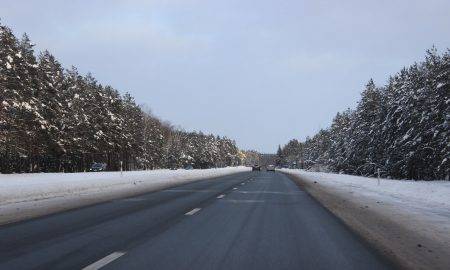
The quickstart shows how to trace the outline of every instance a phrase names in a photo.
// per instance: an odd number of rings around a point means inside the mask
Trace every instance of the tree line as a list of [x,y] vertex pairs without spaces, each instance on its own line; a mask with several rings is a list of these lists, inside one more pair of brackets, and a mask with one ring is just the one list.
[[302,142],[294,139],[278,149],[277,156],[278,164],[308,169],[323,170],[356,175],[375,176],[379,174],[383,177],[399,179],[422,179],[426,180],[443,179],[449,180],[450,168],[450,49],[440,55],[434,47],[428,51],[423,61],[404,68],[399,72],[391,77],[385,86],[376,86],[372,79],[367,84],[355,109],[350,109],[337,113],[329,127],[321,130],[316,134]]
[[41,52],[36,58],[32,42],[25,33],[21,39],[16,38],[10,28],[0,25],[0,167],[1,173],[24,172],[78,172],[88,170],[93,162],[106,163],[108,170],[120,170],[170,168],[178,168],[191,165],[195,168],[207,168],[239,165],[244,157],[233,140],[223,137],[179,130],[160,120],[136,104],[134,98],[128,93],[121,95],[118,90],[108,85],[103,86],[91,74],[81,75],[74,66],[65,70],[55,57],[48,51]]

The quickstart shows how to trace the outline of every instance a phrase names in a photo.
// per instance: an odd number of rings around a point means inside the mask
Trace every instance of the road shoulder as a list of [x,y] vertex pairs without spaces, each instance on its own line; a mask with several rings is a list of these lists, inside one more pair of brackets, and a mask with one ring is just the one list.
[[404,226],[409,222],[413,222],[413,220],[408,221],[406,216],[401,216],[401,213],[390,211],[390,206],[376,207],[379,202],[355,196],[350,196],[337,190],[333,190],[316,182],[307,181],[297,174],[284,173],[289,177],[318,201],[326,208],[334,214],[355,232],[399,268],[402,269],[446,269],[450,263],[450,254],[448,245],[443,241],[436,241],[430,233],[425,231],[423,224],[417,224],[417,230],[411,230],[411,224]]
[[174,171],[168,170],[138,171],[124,172],[123,175],[119,172],[91,173],[51,173],[12,175],[2,175],[0,180],[4,180],[0,184],[0,225],[7,224],[30,219],[88,206],[113,200],[136,196],[169,188],[201,180],[213,179],[232,175],[247,172],[249,168],[241,167],[229,167],[228,168],[197,170],[178,170]]

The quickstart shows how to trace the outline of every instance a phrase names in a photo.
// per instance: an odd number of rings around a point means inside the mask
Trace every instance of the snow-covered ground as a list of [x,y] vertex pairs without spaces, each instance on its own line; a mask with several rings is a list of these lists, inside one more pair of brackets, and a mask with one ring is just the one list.
[[402,180],[380,179],[357,176],[317,172],[312,172],[300,170],[283,170],[284,171],[300,175],[306,180],[312,182],[316,181],[318,184],[347,192],[354,192],[355,195],[374,198],[387,202],[391,202],[409,208],[413,208],[424,209],[431,208],[435,211],[440,210],[448,214],[450,210],[450,181],[422,181]]
[[283,169],[282,171],[296,176],[305,184],[308,191],[345,222],[362,234],[371,234],[372,239],[385,249],[409,268],[418,269],[422,268],[421,262],[426,262],[429,269],[440,269],[446,265],[450,265],[450,181],[419,181],[380,179],[346,175],[298,170]]
[[42,215],[104,201],[161,189],[197,180],[237,173],[249,170],[245,167],[230,167],[226,168],[197,170],[160,170],[146,171],[110,172],[68,173],[46,173],[24,174],[0,174],[0,223],[6,223]]

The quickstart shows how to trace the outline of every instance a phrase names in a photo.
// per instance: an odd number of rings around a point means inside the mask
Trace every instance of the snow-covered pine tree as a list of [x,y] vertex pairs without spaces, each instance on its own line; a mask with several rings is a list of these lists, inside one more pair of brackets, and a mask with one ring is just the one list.
[[349,109],[345,111],[337,114],[333,120],[330,129],[330,140],[329,159],[328,164],[329,168],[333,171],[347,173],[351,173],[348,169],[348,159],[352,151],[349,145],[350,139],[352,135],[351,124],[352,116],[353,112]]
[[6,160],[2,164],[2,171],[29,171],[33,169],[31,166],[34,154],[39,151],[35,139],[37,124],[39,117],[36,100],[35,60],[32,53],[28,54],[27,48],[17,40],[10,29],[0,25],[0,47],[1,101],[2,130],[6,130],[3,137],[0,141],[4,142],[3,151]]
[[353,131],[350,143],[352,151],[349,159],[350,165],[356,174],[367,175],[373,175],[381,165],[378,163],[379,159],[379,137],[377,131],[380,127],[376,125],[380,123],[379,117],[381,114],[381,91],[377,89],[372,79],[370,79],[365,89],[361,94],[361,98],[356,109],[351,128]]
[[37,96],[39,107],[39,115],[41,116],[39,130],[38,139],[45,149],[41,154],[41,170],[48,171],[61,166],[60,162],[62,156],[65,152],[66,141],[67,137],[63,134],[64,130],[64,116],[68,114],[67,102],[64,98],[63,92],[64,80],[64,72],[62,67],[58,61],[47,50],[40,54],[38,66],[38,72],[39,84]]
[[84,78],[80,75],[75,67],[73,67],[66,71],[64,85],[64,99],[66,100],[68,110],[67,114],[63,116],[64,133],[67,153],[67,164],[65,164],[65,171],[86,171],[92,161],[93,145],[93,135],[95,132],[91,127],[91,107],[90,102],[92,102],[92,95]]
[[147,169],[151,169],[160,168],[164,167],[164,151],[166,140],[167,133],[165,129],[160,120],[155,117],[148,111],[148,112],[144,114],[143,123],[143,149],[144,147],[143,156],[143,166]]
[[122,153],[122,158],[126,169],[128,170],[135,169],[139,168],[138,160],[142,157],[143,153],[143,138],[144,140],[142,129],[144,116],[142,111],[136,104],[134,99],[128,92],[123,96],[124,116],[124,128],[125,140],[122,145],[123,152]]
[[[391,77],[388,84],[384,87],[376,87],[371,79],[362,94],[361,98],[355,111],[349,111],[337,115],[333,121],[330,129],[321,131],[303,143],[304,147],[303,155],[307,169],[322,163],[329,166],[332,171],[374,176],[379,168],[383,177],[418,179],[449,179],[450,158],[447,156],[450,151],[449,135],[450,117],[450,74],[449,49],[441,57],[435,48],[427,51],[425,61],[414,64]],[[287,144],[278,151],[279,156],[289,148]],[[329,136],[330,144],[326,143]]]
[[85,76],[80,75],[75,67],[64,70],[56,59],[47,51],[42,52],[37,62],[33,49],[33,45],[26,34],[19,42],[8,27],[0,26],[0,172],[45,171],[56,171],[75,172],[88,170],[92,162],[107,162],[109,170],[119,170],[120,161],[124,161],[124,169],[138,169],[159,168],[167,166],[179,168],[188,165],[194,165],[200,168],[205,168],[240,164],[242,154],[231,140],[201,133],[180,131],[162,122],[136,105],[132,96],[128,94],[121,96],[118,91],[109,86],[103,87],[90,73]]
[[450,49],[448,49],[443,55],[439,66],[436,71],[436,84],[434,90],[435,94],[432,103],[435,104],[435,112],[432,118],[434,123],[433,134],[434,147],[436,150],[436,157],[437,165],[435,173],[437,179],[443,179],[450,180],[450,144],[449,140],[450,136]]
[[105,146],[107,148],[102,151],[106,153],[107,158],[106,162],[108,166],[111,170],[120,170],[120,165],[123,142],[125,141],[124,127],[125,117],[123,104],[122,99],[118,91],[110,86],[103,87],[104,97],[105,101],[103,105],[105,114],[104,119],[105,141],[106,139]]

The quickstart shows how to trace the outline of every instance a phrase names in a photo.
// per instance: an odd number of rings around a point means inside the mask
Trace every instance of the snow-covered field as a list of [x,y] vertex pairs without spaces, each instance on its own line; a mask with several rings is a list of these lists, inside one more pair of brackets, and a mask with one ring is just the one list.
[[298,170],[283,169],[282,171],[299,177],[304,184],[308,185],[307,190],[328,208],[361,234],[371,234],[369,237],[399,260],[403,260],[403,264],[413,269],[420,269],[422,261],[430,269],[440,269],[446,265],[450,265],[450,181],[417,181],[380,179],[346,175]]
[[0,174],[0,223],[6,223],[82,206],[94,203],[157,190],[197,180],[237,173],[249,170],[245,167],[230,167],[226,168],[197,170],[165,170],[118,172],[60,173],[10,174]]

